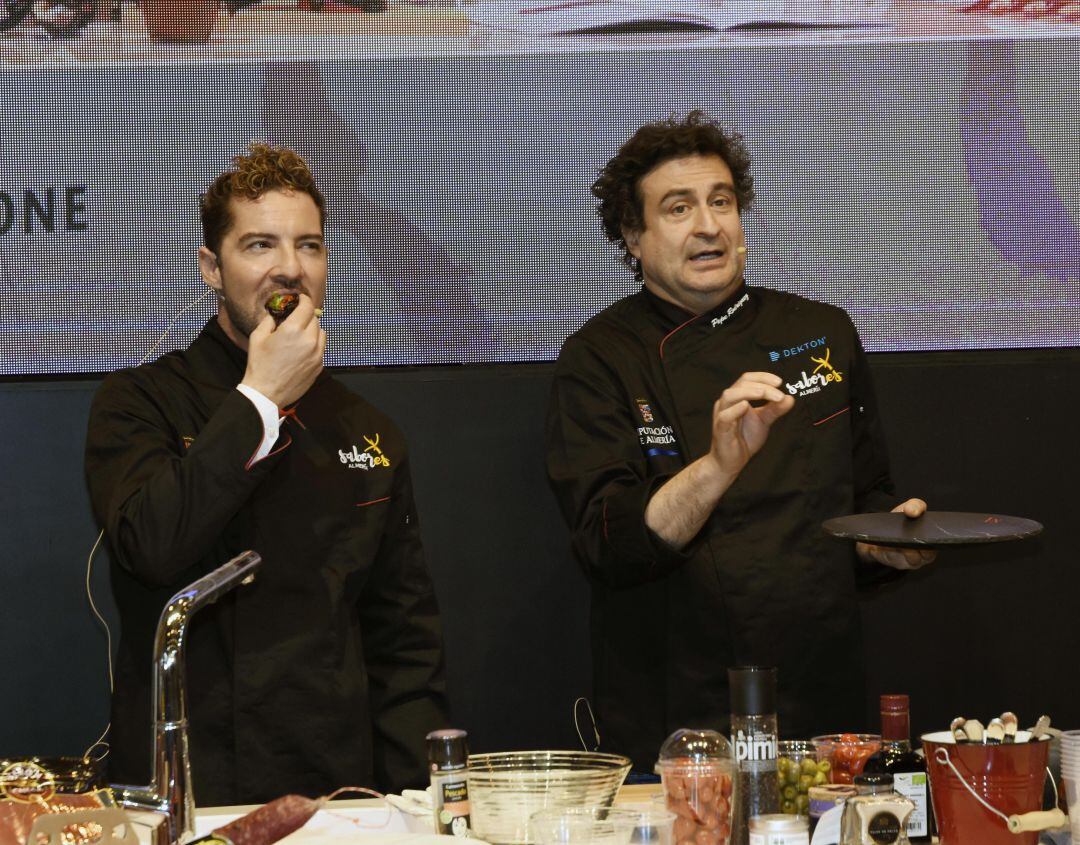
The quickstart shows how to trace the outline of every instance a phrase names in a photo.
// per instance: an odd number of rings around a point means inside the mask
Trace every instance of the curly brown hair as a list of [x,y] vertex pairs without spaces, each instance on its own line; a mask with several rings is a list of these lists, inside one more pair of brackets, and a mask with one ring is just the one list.
[[640,264],[627,249],[624,232],[638,232],[644,228],[644,223],[640,185],[642,179],[655,168],[670,160],[690,156],[718,156],[725,161],[732,173],[736,198],[740,211],[751,208],[755,197],[750,167],[751,159],[741,134],[733,131],[727,132],[700,110],[692,110],[681,120],[674,116],[641,126],[600,171],[590,190],[599,201],[597,209],[606,237],[623,251],[622,260],[633,270],[638,281],[643,279]]
[[248,146],[248,154],[233,157],[233,169],[224,172],[214,179],[206,193],[200,199],[200,215],[202,223],[204,246],[217,255],[223,239],[233,222],[230,206],[231,199],[237,197],[254,201],[270,191],[298,192],[308,194],[318,207],[321,227],[325,228],[326,217],[325,200],[307,164],[301,156],[288,148],[253,142]]

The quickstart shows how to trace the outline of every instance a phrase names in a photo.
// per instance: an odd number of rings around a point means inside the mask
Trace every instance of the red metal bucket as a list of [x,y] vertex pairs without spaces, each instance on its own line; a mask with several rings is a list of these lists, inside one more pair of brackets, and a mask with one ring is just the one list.
[[[1005,817],[1039,811],[1042,805],[1050,741],[1022,742],[995,745],[956,744],[950,731],[926,734],[921,737],[930,781],[931,794],[941,845],[1037,845],[1039,832],[1011,833]],[[991,811],[973,795],[972,791],[998,812]]]

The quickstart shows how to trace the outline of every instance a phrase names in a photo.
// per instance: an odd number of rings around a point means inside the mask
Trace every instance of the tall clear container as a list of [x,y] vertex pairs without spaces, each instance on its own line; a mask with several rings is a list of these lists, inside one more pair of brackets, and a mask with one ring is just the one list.
[[776,668],[751,666],[728,669],[731,704],[731,744],[734,749],[736,766],[735,801],[732,842],[736,845],[749,845],[749,819],[755,816],[778,814],[781,810],[780,789],[777,760],[778,752],[778,730],[776,712]]
[[680,729],[671,735],[661,747],[657,769],[662,779],[667,809],[676,815],[673,831],[675,845],[731,845],[734,775],[731,747],[725,737],[716,731],[701,729]]

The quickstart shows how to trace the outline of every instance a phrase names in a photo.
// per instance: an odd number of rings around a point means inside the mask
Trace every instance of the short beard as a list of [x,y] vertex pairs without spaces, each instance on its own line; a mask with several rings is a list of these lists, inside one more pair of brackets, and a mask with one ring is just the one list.
[[242,313],[233,301],[225,295],[224,289],[225,273],[224,262],[218,257],[218,266],[223,288],[218,293],[219,307],[224,306],[232,326],[245,338],[249,338],[261,319],[261,315],[249,315]]
[[259,322],[251,317],[253,316],[241,312],[230,299],[220,296],[219,303],[224,306],[233,327],[245,337],[249,337],[257,326]]

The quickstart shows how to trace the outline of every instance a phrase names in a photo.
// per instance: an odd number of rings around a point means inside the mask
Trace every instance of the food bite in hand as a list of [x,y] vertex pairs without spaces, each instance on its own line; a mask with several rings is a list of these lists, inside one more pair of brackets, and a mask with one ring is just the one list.
[[298,305],[300,300],[300,295],[292,291],[282,291],[274,294],[268,299],[265,306],[267,311],[274,319],[276,324],[280,325]]

